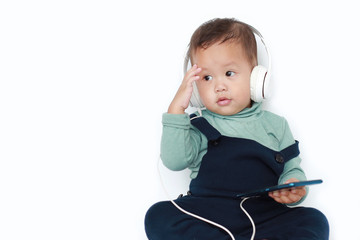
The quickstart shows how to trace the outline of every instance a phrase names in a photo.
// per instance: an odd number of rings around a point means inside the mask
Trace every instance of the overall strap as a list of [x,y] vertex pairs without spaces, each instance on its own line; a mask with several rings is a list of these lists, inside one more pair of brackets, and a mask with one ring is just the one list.
[[298,148],[299,143],[296,139],[295,142],[295,143],[284,149],[280,151],[286,158],[291,159],[299,155],[300,153],[299,146]]
[[276,172],[279,177],[282,173],[284,169],[285,164],[290,160],[298,156],[300,153],[298,145],[300,143],[297,141],[295,141],[295,143],[280,151],[273,151],[273,159],[272,161],[268,161],[267,163],[270,167],[272,169]]
[[219,137],[220,139],[221,135],[220,132],[216,129],[204,118],[200,116],[194,115],[196,114],[192,114],[190,115],[191,123],[194,126],[202,133],[207,137],[208,141],[216,141]]
[[292,159],[298,156],[300,153],[299,146],[298,148],[299,143],[296,139],[295,142],[295,143],[282,150],[275,155],[275,159],[277,163],[282,164],[283,164]]

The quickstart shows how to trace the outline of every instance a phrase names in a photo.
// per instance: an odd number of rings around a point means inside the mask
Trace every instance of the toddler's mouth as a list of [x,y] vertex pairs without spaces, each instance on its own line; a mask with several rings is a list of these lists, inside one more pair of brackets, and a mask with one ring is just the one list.
[[225,97],[221,97],[217,100],[217,104],[221,106],[225,106],[230,104],[231,101],[232,100]]

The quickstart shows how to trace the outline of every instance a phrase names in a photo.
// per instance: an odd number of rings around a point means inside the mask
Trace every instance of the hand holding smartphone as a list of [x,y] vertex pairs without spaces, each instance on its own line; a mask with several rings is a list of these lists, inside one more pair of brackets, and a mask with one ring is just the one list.
[[265,188],[247,192],[238,194],[237,193],[236,198],[242,198],[259,196],[269,194],[267,193],[283,189],[290,188],[305,186],[317,184],[321,184],[323,181],[320,179],[316,179],[318,180],[312,180],[296,182],[292,182],[290,183],[273,186]]

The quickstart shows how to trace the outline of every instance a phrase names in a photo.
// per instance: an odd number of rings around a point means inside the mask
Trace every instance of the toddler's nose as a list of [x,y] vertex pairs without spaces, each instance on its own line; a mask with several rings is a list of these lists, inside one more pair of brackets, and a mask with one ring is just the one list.
[[227,90],[227,89],[224,83],[220,82],[218,82],[215,87],[216,94],[217,93],[222,92]]

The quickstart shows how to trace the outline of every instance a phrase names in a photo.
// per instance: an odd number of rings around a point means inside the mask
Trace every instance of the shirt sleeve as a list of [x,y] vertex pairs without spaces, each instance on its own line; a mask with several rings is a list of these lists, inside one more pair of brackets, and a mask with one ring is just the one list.
[[189,167],[198,157],[199,150],[201,143],[201,136],[191,127],[190,118],[188,114],[174,114],[164,113],[162,118],[163,130],[162,134],[161,143],[160,156],[162,160],[164,165],[171,170],[178,171],[182,170]]
[[[287,162],[285,164],[283,172],[280,177],[278,182],[279,184],[283,184],[288,180],[291,178],[295,178],[299,180],[299,181],[303,181],[307,180],[305,173],[301,167],[300,164],[302,160],[301,160],[300,156],[297,156],[292,159],[291,159]],[[283,149],[289,146],[294,143],[295,143],[295,141],[288,124],[286,120],[284,119],[283,131],[283,135],[282,140],[280,144],[280,149]],[[299,201],[293,204],[288,204],[291,205],[296,205],[304,201],[308,193],[309,189],[307,187],[306,190],[306,195]]]
[[[285,183],[288,179],[292,178],[296,178],[300,181],[303,181],[307,179],[303,170],[300,166],[301,160],[300,156],[296,156],[285,164],[283,172],[280,177],[279,180],[279,184]],[[280,142],[280,149],[284,149],[289,146],[295,143],[295,140],[292,134],[288,124],[286,120],[284,118],[283,127],[283,135]]]

